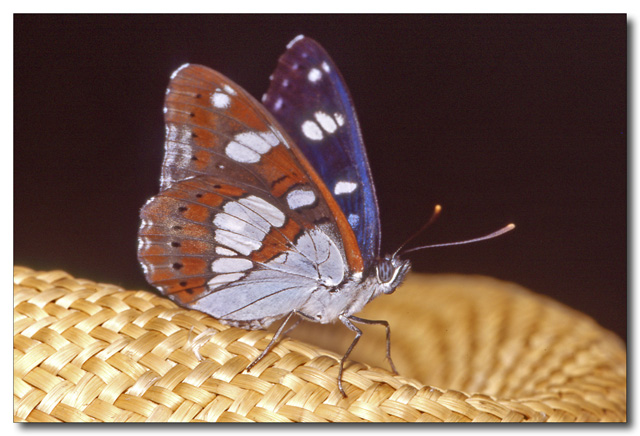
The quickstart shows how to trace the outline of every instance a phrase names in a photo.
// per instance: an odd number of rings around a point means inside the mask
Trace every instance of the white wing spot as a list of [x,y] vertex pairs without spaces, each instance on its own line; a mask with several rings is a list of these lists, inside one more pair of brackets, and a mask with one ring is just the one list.
[[326,132],[331,133],[335,132],[338,127],[336,123],[331,116],[321,111],[318,111],[314,114],[316,119],[320,125]]
[[[270,229],[270,226],[263,220],[255,215],[251,216],[240,206],[236,204],[236,209],[240,209],[240,211],[235,211],[231,214],[227,213],[220,213],[215,216],[213,223],[217,226],[219,230],[227,231],[247,237],[260,244]],[[253,217],[257,221],[252,221]]]
[[226,155],[237,162],[246,163],[255,163],[260,161],[260,154],[250,149],[249,148],[234,141],[231,141],[227,146],[225,150]]
[[343,126],[345,122],[344,118],[342,114],[336,112],[335,114],[334,112],[334,117],[339,126]]
[[227,84],[226,83],[223,87],[223,88],[228,94],[233,95],[237,95],[236,91],[230,86]]
[[264,138],[262,135],[254,132],[244,132],[234,136],[234,140],[258,153],[263,154],[270,150],[271,146]]
[[358,215],[353,213],[348,216],[348,221],[352,228],[354,228],[358,226],[360,219]]
[[235,256],[238,254],[237,253],[233,251],[223,247],[218,246],[215,250],[217,254],[227,256]]
[[267,132],[263,132],[259,133],[260,137],[265,141],[272,147],[277,145],[281,142],[280,141],[273,132],[269,131]]
[[279,111],[281,109],[283,102],[283,101],[281,97],[279,97],[276,101],[273,107],[274,112],[275,111]]
[[[250,196],[236,201],[230,201],[225,204],[221,213],[216,214],[212,221],[217,228],[215,235],[216,240],[227,247],[246,255],[260,248],[264,239],[272,227],[281,227],[286,221],[285,215],[276,207],[256,196]],[[216,253],[224,254],[225,247],[217,247]]]
[[[141,251],[147,249],[149,244],[148,243],[146,239],[140,238],[138,240],[138,251]],[[144,225],[140,227],[143,228],[144,226]]]
[[311,205],[316,201],[316,197],[313,191],[307,190],[297,189],[290,192],[287,196],[287,201],[290,208],[295,210],[296,209]]
[[309,72],[307,77],[309,81],[313,82],[314,83],[321,79],[322,75],[321,71],[320,70],[316,68],[312,68]]
[[319,126],[314,121],[308,120],[303,123],[301,127],[304,135],[308,138],[312,140],[319,140],[323,139],[323,134]]
[[211,96],[211,101],[214,107],[218,108],[225,109],[229,107],[231,102],[230,98],[227,94],[217,91]]
[[[248,255],[262,246],[262,242],[272,227],[280,227],[286,222],[286,215],[276,207],[261,198],[252,195],[237,201],[230,201],[225,204],[221,213],[216,214],[212,221],[217,228],[215,232],[215,240],[221,244],[244,255]],[[223,247],[215,247],[218,254],[228,255],[228,250]],[[237,254],[232,252],[231,256]]]
[[327,65],[326,61],[323,61],[321,65],[322,69],[326,72],[330,72],[330,68],[328,64]]
[[246,236],[220,229],[215,231],[215,240],[219,243],[224,245],[246,256],[252,252],[259,249],[262,245],[262,243]]
[[352,193],[358,187],[357,183],[349,181],[338,181],[335,186],[334,189],[334,194],[337,195]]
[[228,273],[244,271],[252,267],[254,262],[244,258],[220,258],[215,260],[212,264],[211,268],[213,272],[220,273]]
[[257,133],[255,132],[246,132],[235,135],[234,140],[228,143],[225,149],[225,153],[231,158],[242,163],[255,163],[259,161],[261,155],[267,153],[273,146],[277,145],[280,141],[271,131]]
[[210,280],[207,284],[210,290],[213,290],[227,283],[234,282],[241,278],[246,274],[242,273],[233,273],[229,274],[221,274],[214,277]]
[[253,212],[259,214],[261,218],[267,221],[271,226],[280,227],[286,222],[286,215],[276,207],[263,199],[252,195],[240,200],[239,203],[248,208]]

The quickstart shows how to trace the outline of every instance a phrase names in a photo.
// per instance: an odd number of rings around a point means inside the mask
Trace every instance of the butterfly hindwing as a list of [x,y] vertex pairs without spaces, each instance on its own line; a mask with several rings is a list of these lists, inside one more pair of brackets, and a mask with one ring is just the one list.
[[307,221],[301,215],[285,214],[286,205],[258,189],[243,189],[211,176],[199,176],[177,182],[150,200],[140,212],[143,222],[140,232],[139,256],[148,279],[166,295],[183,305],[206,312],[219,319],[240,325],[257,321],[263,325],[300,307],[318,285],[318,277],[338,283],[343,279],[346,270],[340,249],[321,227]]
[[366,267],[377,259],[380,248],[380,224],[377,200],[367,157],[354,108],[343,78],[332,60],[322,47],[312,39],[300,36],[290,42],[287,51],[282,55],[272,76],[269,89],[263,98],[263,103],[286,130],[319,174],[332,193],[354,230]]

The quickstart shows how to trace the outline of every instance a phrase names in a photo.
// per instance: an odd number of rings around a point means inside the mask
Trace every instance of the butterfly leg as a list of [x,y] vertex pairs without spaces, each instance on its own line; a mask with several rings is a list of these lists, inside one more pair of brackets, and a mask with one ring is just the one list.
[[302,320],[303,319],[298,319],[298,320],[282,334],[282,336],[286,336],[299,325]]
[[345,362],[362,335],[362,331],[351,322],[352,317],[348,318],[340,314],[339,318],[342,323],[348,328],[356,333],[356,336],[347,350],[340,361],[339,371],[338,378],[338,387],[343,397],[347,397],[342,385],[342,376]]
[[386,357],[394,374],[399,374],[392,360],[390,350],[391,341],[390,340],[390,327],[387,321],[383,320],[369,320],[353,316],[349,318],[354,321],[359,323],[372,325],[376,324],[385,326],[386,330]]
[[[258,362],[264,358],[269,351],[278,343],[280,339],[283,335],[284,328],[293,315],[297,312],[291,311],[285,320],[280,326],[267,346],[256,359],[247,366],[246,370],[249,372],[253,366],[255,366]],[[286,334],[299,324],[299,320],[289,329],[284,333]]]

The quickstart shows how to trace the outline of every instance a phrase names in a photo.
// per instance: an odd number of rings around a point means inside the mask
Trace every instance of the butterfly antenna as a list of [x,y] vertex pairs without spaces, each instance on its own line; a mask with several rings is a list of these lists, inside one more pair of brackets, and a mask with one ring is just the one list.
[[392,257],[396,257],[396,256],[405,246],[419,235],[435,221],[439,215],[442,209],[440,205],[436,205],[433,213],[430,219],[417,231],[401,244],[399,248],[393,253]]
[[497,231],[487,235],[480,237],[468,240],[449,243],[437,244],[418,247],[412,248],[401,253],[404,255],[411,252],[423,249],[429,248],[449,246],[466,244],[494,238],[499,236],[512,230],[515,228],[515,224],[511,223]]

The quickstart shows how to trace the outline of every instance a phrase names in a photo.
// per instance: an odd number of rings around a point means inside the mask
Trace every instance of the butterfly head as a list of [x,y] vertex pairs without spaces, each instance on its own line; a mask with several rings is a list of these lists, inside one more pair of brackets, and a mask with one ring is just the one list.
[[410,261],[401,259],[396,255],[388,255],[379,260],[375,267],[376,278],[383,293],[390,294],[394,292],[397,287],[401,284],[411,267]]

